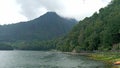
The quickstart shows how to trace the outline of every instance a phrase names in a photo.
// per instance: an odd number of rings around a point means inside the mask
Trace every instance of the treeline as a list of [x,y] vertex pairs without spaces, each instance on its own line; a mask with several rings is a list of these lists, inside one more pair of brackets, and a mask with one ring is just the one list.
[[45,41],[41,41],[35,40],[33,41],[23,41],[9,42],[0,42],[0,50],[43,50],[41,51],[49,50],[56,49],[56,45],[55,45],[57,41],[53,40]]
[[0,42],[0,50],[13,50],[13,47],[8,43],[4,42]]
[[74,50],[74,51],[78,52],[85,51],[89,51],[100,50],[104,51],[109,50],[120,50],[120,0],[112,0],[110,4],[106,7],[105,8],[101,8],[97,14],[97,12],[95,13],[90,17],[88,17],[81,21],[75,26],[73,28],[69,33],[69,34],[61,38],[55,40],[47,41],[41,41],[37,40],[29,41],[22,41],[10,42],[9,44],[13,49],[28,50],[48,50],[55,49],[63,51],[70,51],[70,52]]
[[26,41],[28,42],[24,41],[21,41],[12,43],[11,46],[16,50],[50,50],[55,49],[55,41],[51,40],[49,41]]
[[69,19],[59,16],[57,13],[53,12],[47,12],[47,13],[35,19],[29,21],[17,23],[15,24],[4,25],[0,25],[0,50],[9,50],[13,49],[22,50],[46,50],[55,49],[55,46],[56,40],[51,40],[54,39],[58,38],[67,34],[76,23],[77,21],[74,19]]
[[76,50],[77,52],[84,51],[102,50],[119,50],[120,48],[120,0],[112,0],[110,4],[106,7],[105,8],[101,8],[97,14],[97,12],[92,15],[91,17],[87,17],[83,20],[78,23],[80,24],[78,24],[74,27],[70,33],[61,40],[60,40],[58,45],[57,48],[58,49],[64,51],[71,51]]

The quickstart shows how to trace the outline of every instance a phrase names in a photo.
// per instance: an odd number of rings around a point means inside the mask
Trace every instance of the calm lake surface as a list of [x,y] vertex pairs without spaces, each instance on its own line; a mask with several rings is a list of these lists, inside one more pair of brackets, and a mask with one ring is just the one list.
[[91,60],[83,56],[74,55],[70,55],[56,52],[52,52],[36,51],[0,51],[0,68],[107,68],[105,64],[101,62]]

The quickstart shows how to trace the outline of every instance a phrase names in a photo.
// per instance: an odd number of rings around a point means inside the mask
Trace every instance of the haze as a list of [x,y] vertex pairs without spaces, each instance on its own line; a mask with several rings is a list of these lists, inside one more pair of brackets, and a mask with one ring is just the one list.
[[104,7],[108,5],[109,4],[111,0],[0,0],[0,23],[1,25],[6,24],[16,23],[22,21],[27,21],[38,17],[49,11],[53,11],[57,13],[62,16],[70,18],[74,18],[78,20],[78,21],[90,16],[95,12],[98,12],[99,9]]

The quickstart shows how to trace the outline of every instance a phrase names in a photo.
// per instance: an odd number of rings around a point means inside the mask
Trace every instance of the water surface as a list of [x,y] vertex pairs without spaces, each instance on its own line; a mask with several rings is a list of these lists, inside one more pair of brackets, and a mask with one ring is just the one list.
[[0,51],[0,68],[107,68],[105,67],[106,65],[104,63],[96,61],[91,60],[83,56],[73,55],[65,54],[57,52],[52,52],[36,51]]

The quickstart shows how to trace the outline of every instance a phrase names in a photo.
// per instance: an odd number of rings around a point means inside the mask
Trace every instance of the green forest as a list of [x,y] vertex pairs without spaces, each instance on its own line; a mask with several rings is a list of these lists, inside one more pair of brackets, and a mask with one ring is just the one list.
[[57,48],[58,49],[62,51],[68,51],[72,52],[70,51],[76,50],[77,52],[86,51],[92,51],[99,50],[103,51],[110,50],[120,50],[120,0],[112,0],[110,4],[106,7],[100,9],[99,12],[95,12],[91,17],[87,17],[83,20],[81,21],[75,26],[74,27],[69,33],[67,36],[66,36],[61,40],[60,41]]
[[[35,19],[29,21],[17,23],[13,24],[3,25],[0,26],[0,50],[5,49],[9,50],[13,49],[22,50],[47,50],[52,49],[54,48],[55,50],[55,40],[53,43],[53,40],[58,38],[62,36],[65,36],[72,28],[76,23],[77,21],[74,19],[69,18],[68,20],[68,18],[64,18],[58,15],[57,13],[53,12],[47,12],[47,13]],[[2,46],[4,45],[5,47]],[[12,48],[9,48],[10,47]]]
[[[71,24],[72,25],[76,24],[74,23],[73,22],[77,22],[78,21],[70,20],[66,20],[60,17],[58,19],[57,16],[53,17],[51,22],[54,23],[50,26],[51,24],[47,27],[40,30],[39,23],[32,23],[33,21],[36,22],[41,20],[36,19],[36,20],[29,21],[30,25],[26,26],[25,25],[29,23],[22,23],[10,25],[5,26],[1,26],[0,28],[4,30],[5,29],[7,29],[9,33],[8,27],[12,31],[16,33],[11,34],[7,34],[6,30],[5,32],[2,32],[6,34],[1,34],[1,39],[0,40],[2,40],[0,46],[0,48],[3,44],[8,46],[14,49],[23,50],[49,50],[53,49],[61,51],[72,52],[74,49],[76,52],[89,51],[93,51],[100,50],[98,51],[116,50],[120,50],[120,0],[112,0],[109,5],[105,7],[100,9],[99,12],[95,12],[91,17],[87,17],[83,20],[80,21],[72,28]],[[13,30],[11,29],[18,27],[18,26],[20,27],[16,29],[16,32]],[[57,33],[51,34],[49,33],[55,32],[53,30],[57,31]],[[60,21],[55,25],[55,24],[53,20],[55,20],[55,22]],[[72,23],[67,26],[68,22],[72,22]],[[51,27],[52,27],[50,32],[48,27]],[[45,19],[51,20],[51,16],[50,15],[50,19],[46,18]],[[39,34],[43,31],[44,31],[42,35]],[[66,22],[67,24],[64,23],[60,24],[62,22]],[[46,20],[42,20],[43,22],[45,21],[46,23]],[[22,29],[21,27],[24,25],[24,27]],[[38,27],[40,31],[37,31]],[[36,31],[33,30],[33,26],[34,28]],[[36,24],[34,27],[33,24]],[[57,26],[55,27],[54,28],[52,26]],[[6,36],[3,39],[2,37]],[[43,40],[42,36],[43,37],[45,38]],[[64,27],[64,28],[62,27],[63,25]],[[44,34],[46,36],[43,36]],[[47,37],[48,35],[49,37],[49,38]],[[7,41],[4,40],[8,39],[7,40]],[[28,30],[23,30],[26,29]],[[55,28],[59,28],[57,29]],[[12,38],[12,42],[11,40]],[[30,28],[27,28],[28,27]],[[69,31],[71,32],[68,32]],[[50,37],[49,35],[50,34]],[[58,35],[59,34],[61,35]]]

